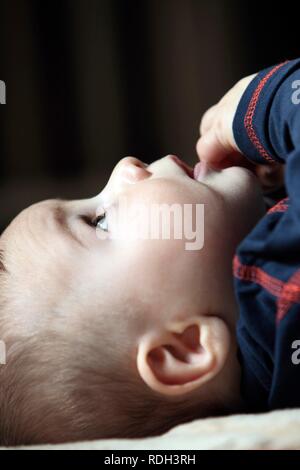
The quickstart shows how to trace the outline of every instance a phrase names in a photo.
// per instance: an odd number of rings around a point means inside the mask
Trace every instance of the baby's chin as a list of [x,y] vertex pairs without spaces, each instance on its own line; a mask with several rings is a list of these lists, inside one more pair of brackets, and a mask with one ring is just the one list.
[[226,169],[216,172],[207,176],[208,177],[202,181],[206,184],[222,195],[226,203],[226,211],[227,217],[233,225],[238,241],[239,241],[247,235],[265,213],[265,207],[261,187],[258,178],[248,169],[241,167],[231,167]]
[[241,202],[246,207],[252,209],[253,215],[257,214],[258,217],[262,216],[265,212],[265,208],[263,199],[263,195],[260,183],[258,179],[254,173],[247,168],[239,167],[232,167],[224,170],[224,175],[226,176],[226,180],[230,182],[229,186],[229,190],[230,194]]
[[244,238],[265,214],[265,206],[261,186],[258,179],[253,172],[245,168],[239,167],[232,167],[223,171],[228,173],[226,175],[231,182],[229,193],[233,205],[232,208],[235,214],[236,226],[240,228],[240,238]]
[[247,207],[251,206],[259,208],[259,214],[261,214],[264,208],[262,190],[258,179],[254,173],[246,168],[243,167],[233,166],[220,171],[213,171],[208,174],[201,181],[211,187],[216,191],[223,195],[225,199],[238,201]]

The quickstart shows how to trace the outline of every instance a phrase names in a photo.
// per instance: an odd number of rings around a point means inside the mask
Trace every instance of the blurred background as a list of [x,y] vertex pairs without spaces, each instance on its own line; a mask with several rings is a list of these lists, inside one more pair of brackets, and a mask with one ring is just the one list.
[[231,0],[0,0],[0,80],[6,81],[6,105],[0,106],[0,232],[20,210],[32,203],[49,197],[78,198],[95,195],[102,189],[114,165],[124,156],[133,155],[147,162],[173,152],[191,164],[196,162],[195,144],[198,136],[199,121],[206,108],[212,105],[241,77],[286,59],[299,56],[298,37],[300,4]]

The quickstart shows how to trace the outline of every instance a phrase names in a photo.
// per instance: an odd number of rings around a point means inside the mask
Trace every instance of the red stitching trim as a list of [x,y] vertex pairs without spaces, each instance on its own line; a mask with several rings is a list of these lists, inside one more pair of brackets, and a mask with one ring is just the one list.
[[235,256],[233,262],[233,271],[235,276],[240,279],[247,281],[253,282],[260,285],[273,295],[277,297],[281,294],[284,286],[284,283],[276,278],[268,274],[261,269],[255,266],[247,265],[242,264],[239,260],[237,256]]
[[288,205],[285,203],[287,202],[289,198],[287,197],[281,200],[275,205],[270,209],[268,210],[267,214],[278,212],[284,212],[288,209]]
[[285,285],[280,296],[277,303],[277,308],[276,319],[277,323],[280,322],[287,313],[294,303],[300,303],[300,272],[298,269],[291,277]]
[[263,287],[270,293],[277,298],[276,323],[280,322],[288,312],[294,303],[300,303],[300,270],[296,271],[286,283],[268,274],[261,269],[255,266],[242,264],[239,260],[237,256],[235,256],[233,262],[233,272],[236,277],[244,281],[253,282]]
[[253,124],[253,119],[257,104],[261,93],[268,80],[273,76],[275,72],[289,61],[285,61],[271,69],[267,75],[261,80],[253,94],[248,107],[244,120],[244,125],[248,136],[250,140],[263,158],[270,162],[274,162],[274,160],[263,146],[260,141],[254,129]]

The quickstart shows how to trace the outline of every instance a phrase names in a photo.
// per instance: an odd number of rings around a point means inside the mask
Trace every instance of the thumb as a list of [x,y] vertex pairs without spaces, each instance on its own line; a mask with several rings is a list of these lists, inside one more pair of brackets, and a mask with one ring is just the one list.
[[205,162],[212,167],[220,168],[223,166],[222,163],[233,151],[232,147],[228,144],[221,142],[213,128],[201,136],[197,143],[196,148],[197,153],[200,160]]

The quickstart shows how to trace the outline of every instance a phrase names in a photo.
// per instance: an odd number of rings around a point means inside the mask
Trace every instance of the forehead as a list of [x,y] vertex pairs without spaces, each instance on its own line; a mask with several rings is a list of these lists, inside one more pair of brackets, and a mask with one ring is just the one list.
[[43,231],[44,224],[46,223],[46,230],[50,224],[52,228],[55,228],[56,223],[59,219],[62,210],[62,206],[60,200],[49,200],[37,203],[21,211],[13,220],[4,232],[1,238],[6,245],[8,245],[10,240],[14,239],[15,241],[21,238],[23,239],[31,236],[35,236],[36,232]]
[[69,256],[71,251],[65,237],[61,235],[63,229],[58,220],[63,216],[63,204],[59,201],[47,201],[36,204],[23,211],[16,217],[3,234],[0,240],[0,249],[3,248],[5,265],[8,273],[6,277],[6,296],[12,312],[12,317],[18,319],[14,329],[27,330],[34,329],[40,324],[47,322],[47,312],[55,312],[56,307],[66,300],[71,290],[74,268],[75,256]]
[[51,255],[57,257],[61,247],[66,251],[67,247],[65,232],[63,224],[64,216],[64,201],[56,200],[48,200],[33,205],[25,209],[14,219],[1,236],[0,248],[3,248],[5,261],[9,264],[13,264],[15,269],[25,264],[28,270],[31,264],[36,264],[47,259]]

